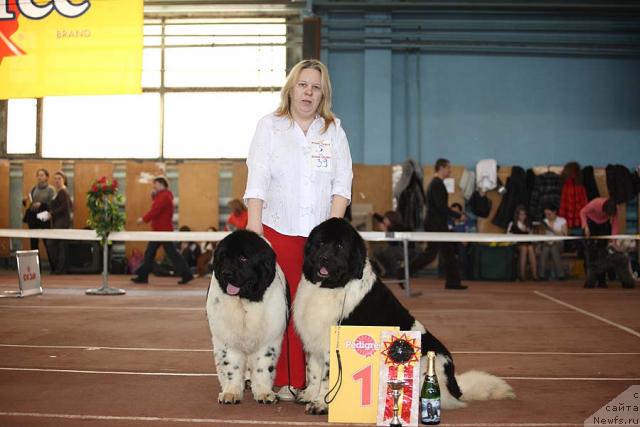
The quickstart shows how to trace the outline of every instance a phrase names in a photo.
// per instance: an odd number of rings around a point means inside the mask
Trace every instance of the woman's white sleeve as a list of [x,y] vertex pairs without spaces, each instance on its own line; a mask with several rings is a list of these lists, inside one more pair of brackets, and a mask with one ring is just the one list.
[[247,199],[258,199],[265,200],[269,186],[271,177],[270,168],[270,142],[271,132],[265,118],[258,122],[256,129],[249,151],[246,163],[248,168],[248,175],[246,188],[244,196],[245,204]]
[[351,201],[351,193],[353,173],[352,170],[352,161],[347,138],[345,133],[341,126],[337,123],[337,134],[334,157],[335,157],[335,173],[332,185],[332,195],[336,195],[341,196]]

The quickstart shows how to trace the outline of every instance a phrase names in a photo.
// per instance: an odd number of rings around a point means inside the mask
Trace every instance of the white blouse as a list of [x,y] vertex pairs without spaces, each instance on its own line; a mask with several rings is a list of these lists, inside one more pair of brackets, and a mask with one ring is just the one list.
[[248,177],[244,199],[263,199],[262,223],[283,234],[294,236],[307,236],[314,227],[328,218],[330,214],[332,196],[338,195],[351,200],[352,162],[347,139],[338,119],[323,134],[324,119],[317,117],[310,126],[306,135],[298,125],[287,117],[278,117],[272,113],[259,120],[247,157]]

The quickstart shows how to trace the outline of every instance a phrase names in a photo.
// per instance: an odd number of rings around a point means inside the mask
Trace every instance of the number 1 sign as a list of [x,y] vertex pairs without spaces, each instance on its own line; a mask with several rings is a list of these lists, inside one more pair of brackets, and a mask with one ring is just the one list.
[[333,326],[331,332],[330,385],[333,386],[338,381],[339,373],[336,348],[340,351],[342,370],[342,385],[335,398],[329,406],[328,422],[343,423],[364,423],[375,424],[377,415],[380,363],[383,346],[380,338],[382,331],[397,331],[399,328],[380,327],[346,326],[340,328]]

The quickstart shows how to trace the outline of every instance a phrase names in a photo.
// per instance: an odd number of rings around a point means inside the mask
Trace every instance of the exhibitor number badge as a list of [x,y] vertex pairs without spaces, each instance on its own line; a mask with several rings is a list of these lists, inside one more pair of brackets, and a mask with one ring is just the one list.
[[324,140],[322,141],[312,141],[311,158],[311,167],[313,171],[330,172],[331,170],[332,152],[331,148],[331,144],[329,140]]

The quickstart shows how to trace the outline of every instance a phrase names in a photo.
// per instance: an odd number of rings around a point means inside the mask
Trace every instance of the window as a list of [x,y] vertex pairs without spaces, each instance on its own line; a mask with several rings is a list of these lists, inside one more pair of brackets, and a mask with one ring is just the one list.
[[67,158],[150,158],[159,157],[160,121],[159,95],[152,93],[140,95],[123,95],[80,97],[48,97],[44,99],[42,153],[44,157]]
[[216,92],[214,93],[170,93],[165,96],[165,124],[164,157],[169,158],[245,158],[247,154],[257,121],[263,116],[275,110],[279,102],[279,92]]
[[[287,28],[284,18],[245,18],[239,19],[189,18],[185,19],[145,19],[142,80],[143,94],[75,97],[46,97],[42,105],[42,156],[54,158],[221,158],[245,158],[258,118],[275,110],[279,102],[279,89],[286,79],[286,56]],[[36,153],[36,100],[10,100],[8,119],[8,154]]]
[[8,101],[7,151],[7,154],[32,154],[36,152],[36,134],[37,112],[37,103],[35,99],[13,99]]
[[169,21],[165,28],[165,82],[167,87],[263,87],[278,86],[283,83],[285,76],[286,50],[284,44],[286,40],[286,25],[280,20],[251,23],[239,23],[233,20],[205,23],[201,20]]

